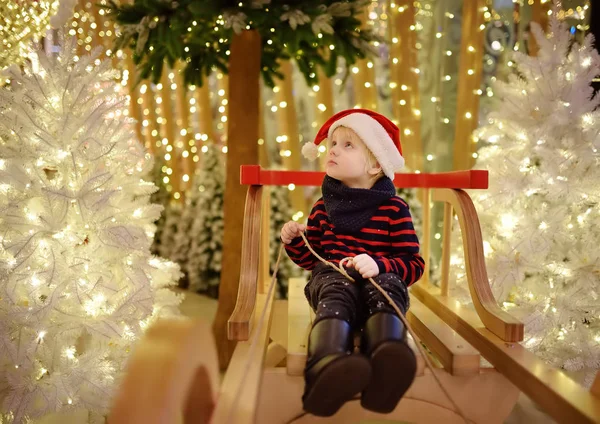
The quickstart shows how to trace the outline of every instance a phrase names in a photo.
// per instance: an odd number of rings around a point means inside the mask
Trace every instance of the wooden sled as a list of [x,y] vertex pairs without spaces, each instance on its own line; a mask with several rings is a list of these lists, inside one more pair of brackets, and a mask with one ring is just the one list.
[[[322,418],[302,414],[303,370],[306,359],[307,338],[311,322],[311,312],[303,293],[304,279],[290,279],[288,301],[275,300],[269,273],[269,196],[263,192],[263,186],[283,185],[320,186],[324,173],[318,172],[268,171],[256,166],[242,166],[241,183],[249,185],[245,209],[241,275],[236,307],[228,323],[228,338],[239,341],[220,388],[214,380],[206,376],[216,373],[216,359],[202,350],[215,351],[212,336],[198,331],[191,323],[187,328],[187,338],[204,340],[191,349],[187,343],[185,331],[166,331],[169,324],[181,328],[181,323],[163,323],[166,327],[160,334],[149,332],[136,351],[109,420],[109,424],[132,423],[198,423],[203,422],[235,424],[252,423],[280,424],[287,423],[359,423],[368,420],[420,423],[465,423],[464,419],[441,390],[414,341],[410,340],[418,359],[417,378],[394,412],[385,416],[362,409],[357,401],[347,402],[334,417]],[[466,189],[486,189],[488,181],[487,171],[459,171],[439,174],[400,174],[395,181],[396,187],[421,188],[423,204],[422,254],[429,266],[430,257],[429,234],[430,208],[433,202],[444,202],[443,248],[440,286],[433,286],[427,279],[428,273],[410,289],[411,305],[407,318],[434,364],[435,373],[467,419],[476,423],[502,423],[514,407],[520,392],[525,393],[559,423],[600,423],[600,372],[590,390],[583,388],[559,370],[548,365],[522,346],[523,324],[498,307],[490,289],[484,260],[482,236],[476,211]],[[448,295],[451,226],[454,211],[462,234],[468,283],[474,309],[462,306]],[[147,343],[149,338],[163,347],[171,345],[182,347],[162,350],[156,358],[140,352],[153,347]],[[159,395],[152,396],[136,393],[137,386],[149,387],[160,386]],[[142,398],[151,400],[153,413],[137,406]]]

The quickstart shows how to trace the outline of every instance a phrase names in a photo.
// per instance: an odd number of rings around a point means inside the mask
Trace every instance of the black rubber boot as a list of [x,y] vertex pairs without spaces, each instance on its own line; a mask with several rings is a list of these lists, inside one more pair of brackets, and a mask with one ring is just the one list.
[[305,370],[305,391],[303,397],[303,407],[305,411],[317,416],[332,416],[339,410],[342,405],[364,389],[368,383],[371,375],[369,360],[362,355],[354,353],[353,332],[350,324],[345,321],[337,319],[324,319],[315,324],[309,335],[307,364]]
[[361,404],[366,409],[380,413],[389,413],[393,411],[414,380],[416,373],[416,358],[414,353],[407,343],[405,326],[398,316],[390,313],[376,313],[368,319],[364,327],[361,342],[361,350],[371,361],[372,376],[368,385],[362,393]]

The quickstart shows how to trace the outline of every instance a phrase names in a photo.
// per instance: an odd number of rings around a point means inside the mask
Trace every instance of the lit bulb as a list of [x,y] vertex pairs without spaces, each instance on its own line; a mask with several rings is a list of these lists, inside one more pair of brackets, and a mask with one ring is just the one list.
[[509,214],[505,214],[501,216],[501,221],[502,227],[503,227],[508,230],[512,230],[516,227],[517,223],[516,219],[513,215]]
[[492,251],[493,250],[490,243],[488,241],[484,241],[483,243],[484,251],[484,256],[486,257],[490,256],[489,255]]
[[65,350],[65,356],[70,359],[75,359],[75,356],[76,350],[74,347],[70,347],[66,349]]

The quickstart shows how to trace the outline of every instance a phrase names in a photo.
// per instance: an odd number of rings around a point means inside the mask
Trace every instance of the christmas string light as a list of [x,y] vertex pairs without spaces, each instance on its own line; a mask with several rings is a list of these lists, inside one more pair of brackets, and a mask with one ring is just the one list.
[[56,12],[58,5],[57,0],[39,0],[35,2],[24,2],[12,0],[3,0],[0,4],[0,69],[13,65],[21,65],[27,56],[31,53],[32,43],[40,40],[49,28],[50,19]]

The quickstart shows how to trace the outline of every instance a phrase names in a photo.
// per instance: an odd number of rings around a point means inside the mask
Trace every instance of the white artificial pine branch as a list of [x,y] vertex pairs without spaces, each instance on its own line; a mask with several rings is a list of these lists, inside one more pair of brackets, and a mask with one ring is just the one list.
[[42,51],[38,55],[39,69],[27,64],[23,73],[13,67],[7,72],[11,83],[0,91],[0,273],[0,391],[5,394],[2,421],[19,423],[62,409],[88,409],[95,415],[105,414],[132,346],[152,320],[163,315],[177,315],[178,296],[169,289],[179,276],[178,266],[149,253],[149,249],[162,206],[149,204],[149,197],[157,188],[142,179],[152,164],[152,158],[135,138],[132,121],[126,116],[127,102],[119,92],[109,62],[95,63],[100,53],[97,49],[90,56],[76,57],[75,46],[71,42],[57,57],[46,57]]
[[[488,116],[488,123],[475,133],[481,144],[476,167],[490,171],[490,185],[488,190],[471,192],[480,217],[489,278],[495,295],[501,305],[524,321],[526,334],[525,345],[554,365],[573,371],[586,368],[597,368],[600,361],[600,303],[597,298],[600,279],[600,232],[600,191],[597,183],[600,179],[600,156],[598,152],[600,137],[600,97],[595,97],[591,83],[600,72],[600,57],[593,47],[593,38],[589,34],[581,46],[573,42],[567,27],[553,15],[550,20],[548,39],[536,23],[532,29],[541,50],[535,58],[517,52],[514,57],[518,71],[505,82],[498,82],[495,92],[498,99],[496,109]],[[455,252],[451,260],[453,271],[462,284],[455,288],[455,293],[467,301],[462,244],[454,240]]]

